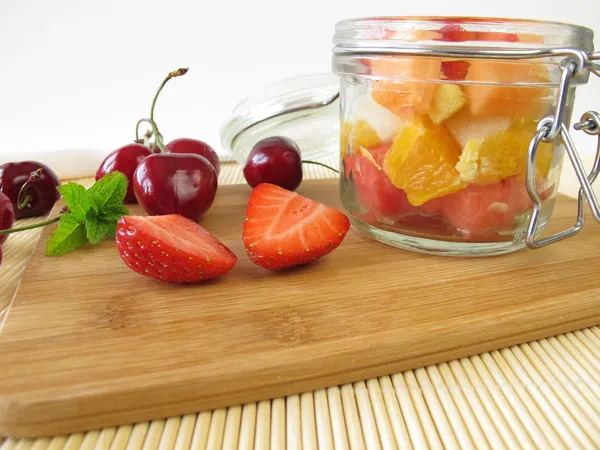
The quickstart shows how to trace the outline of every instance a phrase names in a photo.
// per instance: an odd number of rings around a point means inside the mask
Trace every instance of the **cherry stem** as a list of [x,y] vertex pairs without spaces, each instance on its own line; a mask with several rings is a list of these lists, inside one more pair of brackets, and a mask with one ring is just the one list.
[[162,135],[159,133],[158,128],[154,119],[154,111],[157,99],[160,93],[168,81],[172,78],[181,76],[186,74],[189,68],[181,68],[177,70],[170,72],[160,85],[154,97],[151,105],[150,118],[150,122],[155,138],[155,142],[164,154],[166,151],[162,139]]
[[150,119],[148,118],[142,118],[136,123],[135,134],[135,142],[140,143],[141,141],[139,137],[139,128],[142,123],[147,123],[151,124]]
[[21,227],[4,230],[0,230],[0,235],[6,235],[18,232],[25,231],[45,226],[56,222],[60,220],[61,216],[60,215],[53,218],[43,222],[39,222],[34,224]]
[[305,164],[311,164],[320,166],[331,170],[339,174],[339,171],[336,169],[326,164],[314,161],[306,160],[302,160],[301,162]]
[[41,176],[43,169],[39,167],[38,169],[30,173],[30,175],[26,182],[21,186],[17,199],[17,206],[19,210],[24,209],[31,200],[31,196],[26,193],[27,188],[33,183],[41,178]]
[[20,210],[24,209],[31,200],[32,198],[29,194],[25,195],[21,201],[20,194],[19,193],[18,205],[18,209]]

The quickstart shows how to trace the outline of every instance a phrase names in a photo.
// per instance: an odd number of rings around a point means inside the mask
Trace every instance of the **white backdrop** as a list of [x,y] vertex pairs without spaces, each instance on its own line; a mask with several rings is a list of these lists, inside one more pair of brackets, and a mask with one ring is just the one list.
[[[237,102],[264,85],[290,76],[330,70],[331,39],[335,22],[345,18],[381,15],[475,15],[557,20],[584,25],[600,31],[600,0],[505,0],[492,2],[477,0],[380,1],[350,0],[341,1],[309,0],[294,3],[277,0],[219,1],[97,0],[0,0],[0,162],[34,156],[51,161],[57,150],[89,149],[86,157],[94,162],[113,149],[132,140],[136,119],[148,115],[151,99],[160,81],[169,71],[181,66],[189,66],[191,71],[185,77],[171,81],[158,104],[157,120],[167,139],[183,136],[204,139],[220,151],[219,128]],[[600,82],[600,78],[580,90],[575,113],[578,117],[585,109],[600,108]],[[593,143],[584,137],[577,137],[577,143],[586,147],[589,156]],[[83,163],[62,154],[73,168]],[[600,39],[595,39],[596,48],[600,48]]]

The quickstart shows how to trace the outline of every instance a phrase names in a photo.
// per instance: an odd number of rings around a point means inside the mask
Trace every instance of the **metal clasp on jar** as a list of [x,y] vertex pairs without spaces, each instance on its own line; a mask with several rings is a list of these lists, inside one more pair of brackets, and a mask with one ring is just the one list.
[[[600,53],[587,54],[581,51],[576,59],[566,58],[562,64],[562,73],[557,102],[554,116],[546,117],[539,122],[537,130],[529,146],[526,179],[528,192],[533,202],[533,210],[527,232],[526,243],[529,248],[539,248],[577,234],[582,229],[585,219],[586,201],[589,206],[596,221],[600,222],[600,204],[593,190],[592,186],[600,171],[600,114],[594,111],[587,111],[573,127],[577,130],[582,130],[591,135],[598,136],[597,148],[592,170],[587,174],[564,121],[566,100],[571,78],[580,71],[588,70],[600,77],[600,68],[595,66],[594,61],[600,60]],[[542,239],[538,239],[538,227],[543,204],[542,200],[536,188],[535,173],[535,162],[538,148],[541,142],[551,143],[558,138],[564,145],[580,185],[578,196],[578,211],[575,225],[571,228]]]

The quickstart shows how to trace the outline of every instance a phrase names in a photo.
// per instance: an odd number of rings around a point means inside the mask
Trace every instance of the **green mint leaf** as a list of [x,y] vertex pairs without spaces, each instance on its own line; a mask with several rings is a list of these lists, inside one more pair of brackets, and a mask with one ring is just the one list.
[[118,221],[122,216],[130,214],[128,208],[121,204],[106,208],[100,213],[100,217],[104,220],[111,221]]
[[110,223],[109,226],[108,230],[106,234],[107,237],[111,237],[112,238],[116,237],[117,228],[117,224],[115,221],[114,223]]
[[70,214],[66,214],[62,216],[56,229],[51,235],[46,244],[46,256],[61,256],[81,247],[87,243],[86,228],[83,223]]
[[95,183],[87,192],[90,203],[96,213],[102,213],[105,209],[122,204],[126,194],[128,185],[128,181],[126,176],[119,172],[113,172],[106,175]]
[[66,184],[59,186],[58,189],[71,213],[76,220],[80,222],[84,222],[87,213],[91,206],[85,188],[77,183],[70,182]]
[[106,236],[108,232],[111,225],[111,222],[104,220],[93,214],[88,214],[85,224],[86,234],[87,232],[87,238],[91,244],[95,245]]

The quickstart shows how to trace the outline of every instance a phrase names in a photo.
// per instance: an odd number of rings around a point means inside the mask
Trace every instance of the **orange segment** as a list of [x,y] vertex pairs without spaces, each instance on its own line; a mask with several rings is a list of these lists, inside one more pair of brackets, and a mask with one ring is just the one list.
[[357,151],[357,148],[362,147],[368,148],[375,147],[382,144],[382,142],[374,128],[367,122],[363,120],[358,120],[353,123],[343,121],[341,129],[341,154],[343,158],[347,153],[349,142],[351,145],[351,150],[353,153]]
[[367,122],[363,120],[357,120],[352,127],[351,136],[351,140],[353,147],[358,146],[369,148],[377,146],[382,143],[375,129]]
[[340,129],[340,147],[341,157],[344,158],[348,151],[348,146],[350,133],[352,128],[352,124],[342,119]]
[[515,174],[517,166],[514,156],[511,152],[512,148],[517,145],[516,138],[512,133],[504,133],[484,140],[480,139],[474,139],[469,141],[464,149],[456,166],[457,171],[460,173],[460,179],[466,183],[474,183],[482,185],[493,184],[507,177]]
[[[438,79],[440,75],[441,65],[439,61],[431,58],[391,59],[379,59],[371,61],[372,74],[376,76],[394,78],[374,81],[372,96],[377,103],[404,119],[408,119],[416,115],[424,114],[428,112],[432,103],[436,85],[428,81]],[[402,81],[396,79],[407,80]]]
[[[521,143],[519,148],[515,150],[515,154],[517,165],[516,175],[523,179],[526,175],[527,165],[527,158],[530,142],[537,129],[537,124],[535,121],[522,119],[514,125],[513,130],[519,137]],[[536,156],[536,173],[537,181],[540,182],[547,177],[553,162],[554,152],[552,143],[540,143]]]
[[[514,175],[525,176],[527,164],[527,156],[530,143],[536,129],[536,123],[532,121],[520,120],[511,126],[505,131],[484,139],[476,138],[469,140],[462,153],[456,167],[462,181],[466,183],[474,183],[484,185],[493,184]],[[536,162],[538,175],[545,179],[551,166],[553,155],[552,145],[544,143],[539,146]]]
[[[473,80],[474,84],[465,85],[464,89],[469,101],[469,107],[472,114],[478,116],[509,116],[515,118],[526,116],[535,117],[543,115],[547,106],[543,100],[549,95],[549,88],[539,87],[510,86],[502,83],[547,83],[549,79],[546,69],[538,64],[494,61],[472,61],[467,77],[468,82]],[[484,82],[495,84],[478,84]]]
[[390,150],[385,157],[383,167],[385,172],[395,186],[405,190],[410,203],[415,206],[421,205],[431,199],[443,196],[459,190],[465,186],[461,181],[455,166],[459,159],[460,149],[445,128],[434,124],[427,116],[421,116],[407,123],[401,130],[395,139]]

